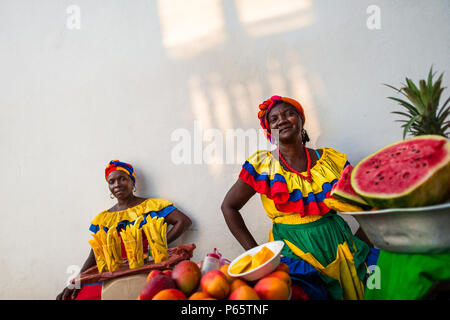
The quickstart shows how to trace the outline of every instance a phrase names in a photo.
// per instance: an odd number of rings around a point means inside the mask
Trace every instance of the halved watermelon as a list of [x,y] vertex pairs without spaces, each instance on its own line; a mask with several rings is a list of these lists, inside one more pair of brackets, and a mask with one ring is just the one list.
[[442,203],[450,199],[450,141],[444,137],[436,135],[425,135],[393,143],[368,156],[357,164],[351,173],[351,182],[353,189],[371,205],[379,209],[388,208],[417,207]]
[[331,196],[357,206],[361,207],[369,207],[369,204],[355,192],[351,184],[351,173],[353,169],[353,165],[352,167],[349,163],[342,172],[340,177],[338,181],[334,184],[330,193]]

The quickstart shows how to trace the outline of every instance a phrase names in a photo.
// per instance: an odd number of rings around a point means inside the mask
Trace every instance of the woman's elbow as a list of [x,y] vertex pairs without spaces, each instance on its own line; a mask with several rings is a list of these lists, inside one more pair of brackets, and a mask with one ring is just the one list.
[[184,221],[184,225],[185,229],[189,228],[192,224],[192,220],[187,216],[185,216]]
[[231,207],[229,201],[226,200],[228,199],[224,199],[221,205],[221,210],[223,215],[226,216],[229,214]]
[[183,214],[179,216],[177,220],[178,220],[177,223],[180,227],[181,225],[182,230],[185,231],[192,225],[192,221],[187,215]]

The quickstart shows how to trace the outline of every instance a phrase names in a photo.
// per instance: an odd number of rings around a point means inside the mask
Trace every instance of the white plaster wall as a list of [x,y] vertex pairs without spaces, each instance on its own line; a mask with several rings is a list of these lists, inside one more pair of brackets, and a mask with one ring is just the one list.
[[[242,250],[226,227],[220,208],[225,193],[237,178],[241,164],[174,164],[170,155],[178,142],[170,140],[172,133],[179,128],[187,129],[194,140],[194,121],[201,121],[204,130],[218,128],[224,135],[227,129],[258,129],[257,105],[272,94],[294,97],[303,103],[308,118],[307,127],[315,147],[330,146],[347,153],[350,161],[356,163],[363,157],[386,144],[401,139],[401,130],[390,112],[400,108],[386,98],[394,93],[381,83],[400,85],[406,75],[416,80],[425,77],[431,65],[438,71],[445,71],[444,84],[449,85],[450,38],[450,3],[445,0],[420,1],[348,0],[344,1],[280,0],[274,1],[236,0],[189,0],[190,7],[182,0],[90,1],[86,0],[38,1],[0,0],[0,160],[2,176],[0,187],[2,230],[0,241],[0,299],[53,299],[68,279],[67,266],[83,264],[89,250],[89,224],[97,213],[113,205],[104,178],[104,168],[110,159],[118,159],[132,163],[137,171],[137,195],[167,198],[193,219],[193,226],[179,242],[196,244],[195,261],[215,247],[231,259]],[[254,197],[241,212],[258,242],[266,242],[270,225],[258,198]],[[371,30],[366,26],[369,5],[379,6],[381,17],[381,29]],[[69,29],[74,14],[65,10],[75,4],[81,11],[80,29]],[[358,226],[350,221],[353,230]]]

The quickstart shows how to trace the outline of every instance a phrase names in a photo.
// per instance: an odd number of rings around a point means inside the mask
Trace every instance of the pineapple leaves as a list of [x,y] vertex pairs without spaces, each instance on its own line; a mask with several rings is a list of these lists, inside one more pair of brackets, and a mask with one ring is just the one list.
[[447,137],[446,131],[450,129],[450,125],[447,119],[450,114],[450,98],[447,99],[443,105],[439,108],[440,99],[445,87],[442,87],[443,72],[434,82],[433,80],[434,75],[432,66],[429,71],[426,79],[419,80],[418,86],[410,79],[406,77],[406,83],[399,89],[387,84],[385,85],[406,97],[407,101],[394,97],[387,97],[396,102],[407,110],[406,112],[395,111],[391,113],[406,117],[406,120],[395,120],[395,122],[402,122],[403,134],[404,140],[409,133],[414,136],[429,134],[435,134]]
[[413,115],[414,116],[419,114],[415,107],[403,100],[393,97],[388,97],[388,98],[397,102],[401,105],[403,106],[410,111],[411,115]]
[[418,120],[420,117],[421,116],[417,115],[412,118],[404,125],[401,126],[404,127],[403,134],[403,139],[405,139],[407,134],[414,122]]

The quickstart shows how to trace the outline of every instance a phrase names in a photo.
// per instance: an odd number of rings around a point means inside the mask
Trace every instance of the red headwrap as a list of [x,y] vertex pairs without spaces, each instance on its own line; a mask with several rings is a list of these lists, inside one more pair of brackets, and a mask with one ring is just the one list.
[[275,95],[270,98],[258,106],[260,110],[258,113],[258,117],[260,120],[260,125],[264,130],[269,141],[273,141],[271,139],[270,127],[267,119],[267,115],[275,104],[282,101],[288,103],[294,107],[299,113],[304,125],[305,121],[305,117],[303,108],[299,102],[291,98],[278,96]]

